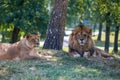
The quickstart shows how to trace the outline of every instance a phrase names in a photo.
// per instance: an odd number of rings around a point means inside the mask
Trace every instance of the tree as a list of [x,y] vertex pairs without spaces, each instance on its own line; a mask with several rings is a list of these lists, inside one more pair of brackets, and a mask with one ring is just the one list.
[[113,11],[112,14],[113,19],[115,28],[115,32],[114,43],[114,48],[113,49],[114,53],[118,53],[118,40],[120,27],[120,15],[119,11],[120,13],[120,8],[119,4],[120,2],[116,0],[117,1],[113,1],[113,7],[114,7],[112,11]]
[[[109,51],[109,44],[108,43],[109,43],[109,37],[108,36],[110,35],[110,26],[111,26],[111,24],[118,24],[120,19],[118,17],[120,17],[120,14],[119,14],[119,1],[118,0],[112,1],[111,0],[108,0],[108,1],[107,0],[105,4],[106,5],[105,8],[106,9],[105,12],[106,12],[106,15],[105,16],[107,17],[105,19],[106,19],[106,40],[105,40],[105,50],[107,52]],[[117,34],[115,34],[116,37],[115,37],[115,40],[116,42],[114,43],[114,45],[117,44],[118,45],[118,40],[116,40],[118,36]],[[113,26],[114,28],[117,28],[118,26],[116,27],[116,26]],[[118,33],[118,31],[117,30],[115,30],[116,32],[115,33]],[[118,46],[116,46],[116,48],[118,48]],[[104,4],[104,3],[103,4]],[[119,28],[118,29],[119,29]],[[114,47],[115,47],[115,46]]]
[[109,52],[109,48],[110,36],[110,24],[111,26],[110,22],[111,23],[110,19],[110,15],[109,11],[106,15],[106,30],[105,35],[106,33],[105,40],[105,49],[104,47],[105,52]]
[[100,41],[101,41],[102,29],[102,22],[100,22],[99,25],[99,31],[97,40]]
[[48,2],[45,2],[49,0],[44,0],[40,1],[36,0],[1,0],[0,3],[1,4],[0,7],[0,13],[1,11],[0,18],[1,16],[0,20],[2,23],[0,24],[7,24],[8,26],[6,26],[7,29],[8,27],[9,29],[9,24],[13,24],[14,26],[12,33],[11,42],[16,42],[18,38],[19,31],[23,31],[26,33],[24,34],[29,33],[30,33],[38,31],[41,32],[42,36],[42,37],[46,35],[45,34],[47,27],[49,17],[47,8],[45,4],[46,3]]
[[11,43],[17,42],[18,40],[18,35],[20,31],[20,28],[16,27],[14,27],[12,34]]
[[66,16],[66,12],[68,1],[69,0],[56,0],[54,1],[54,5],[51,15],[50,22],[49,22],[47,31],[46,38],[43,48],[46,49],[52,49],[61,50],[63,45],[63,41],[65,26]]
[[119,30],[119,26],[116,26],[115,30],[115,34],[114,43],[114,48],[113,50],[116,54],[118,51],[118,42]]
[[84,16],[84,8],[85,4],[84,6],[84,0],[69,0],[69,3],[67,9],[67,22],[66,22],[68,26],[74,26],[80,24],[80,22],[83,22]]

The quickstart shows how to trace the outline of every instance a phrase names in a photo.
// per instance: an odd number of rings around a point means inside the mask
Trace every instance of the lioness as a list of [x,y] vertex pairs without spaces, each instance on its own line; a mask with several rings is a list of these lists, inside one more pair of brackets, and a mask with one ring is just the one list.
[[15,43],[11,44],[0,44],[0,60],[21,60],[30,59],[39,58],[40,59],[44,57],[38,53],[40,52],[36,51],[38,50],[34,48],[39,47],[40,35],[40,34],[35,35],[37,34],[28,34],[26,37],[19,41]]
[[78,25],[72,32],[72,33],[69,38],[69,52],[71,56],[76,57],[87,57],[87,58],[91,56],[100,56],[108,58],[106,57],[112,57],[112,56],[107,54],[103,51],[97,48],[95,48],[95,44],[93,39],[92,38],[92,29],[90,29],[90,27],[83,25]]

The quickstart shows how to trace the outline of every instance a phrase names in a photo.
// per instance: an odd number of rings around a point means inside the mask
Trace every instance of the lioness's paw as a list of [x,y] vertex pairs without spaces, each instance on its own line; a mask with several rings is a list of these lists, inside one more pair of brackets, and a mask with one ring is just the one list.
[[76,58],[81,57],[80,54],[74,54],[73,57]]
[[43,56],[45,55],[41,56],[41,59],[48,60],[49,60],[53,57],[51,56]]

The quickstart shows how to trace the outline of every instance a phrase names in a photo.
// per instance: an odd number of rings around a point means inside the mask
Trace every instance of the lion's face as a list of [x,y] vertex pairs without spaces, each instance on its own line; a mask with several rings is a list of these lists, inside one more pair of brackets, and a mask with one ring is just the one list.
[[32,48],[35,47],[39,47],[40,43],[40,34],[36,35],[32,34],[28,34],[26,37],[27,41],[26,44],[29,45],[27,46]]
[[72,34],[74,38],[74,40],[76,40],[77,41],[79,45],[85,45],[83,44],[87,43],[88,39],[91,37],[92,31],[89,27],[81,27],[83,28],[79,27],[77,28],[74,30],[73,30]]
[[81,57],[79,56],[83,57],[81,56],[85,57],[86,55],[88,57],[92,54],[90,53],[94,50],[92,50],[94,46],[94,41],[92,39],[92,29],[90,29],[90,27],[83,25],[80,25],[76,26],[76,27],[73,31],[72,29],[72,33],[69,38],[69,52],[71,56],[76,57]]
[[78,32],[75,36],[76,39],[80,45],[84,45],[87,41],[88,35],[86,32]]

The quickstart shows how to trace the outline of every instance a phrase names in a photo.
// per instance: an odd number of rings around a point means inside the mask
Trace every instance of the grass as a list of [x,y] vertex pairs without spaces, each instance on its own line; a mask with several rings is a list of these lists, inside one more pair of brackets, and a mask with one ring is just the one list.
[[[95,41],[96,46],[99,46],[104,47],[105,41],[105,33],[103,33],[101,37],[101,41],[97,41],[97,39],[98,35],[92,37]],[[112,31],[110,34],[110,47],[114,47],[114,37],[115,35]],[[120,48],[120,37],[118,37],[118,45]],[[119,34],[120,36],[120,33]]]
[[47,50],[48,51],[43,50],[44,53],[49,53],[47,54],[54,56],[51,59],[47,60],[35,60],[17,61],[0,61],[0,80],[119,80],[120,78],[120,60],[116,60],[98,59],[94,59],[94,58],[87,60],[89,59],[81,58],[73,58],[68,56],[67,53],[65,53],[61,51]]
[[[67,55],[67,53],[61,51],[49,50],[41,50],[43,54],[50,55],[53,57],[51,59],[47,60],[35,60],[17,61],[0,61],[0,80],[120,80],[120,59],[111,60],[105,59],[93,58],[89,59],[81,58],[73,58]],[[96,44],[96,46],[103,46],[104,48],[104,37],[103,39],[104,33],[102,36],[102,41],[96,41],[97,37],[98,36],[94,36],[93,39],[95,40]],[[112,46],[113,48],[113,45],[114,39],[111,34],[110,41],[110,46]],[[67,46],[62,49],[67,52],[68,50]],[[119,38],[119,47],[120,45],[120,36]],[[120,57],[120,56],[116,55],[119,57]],[[119,53],[120,55],[120,52]]]

